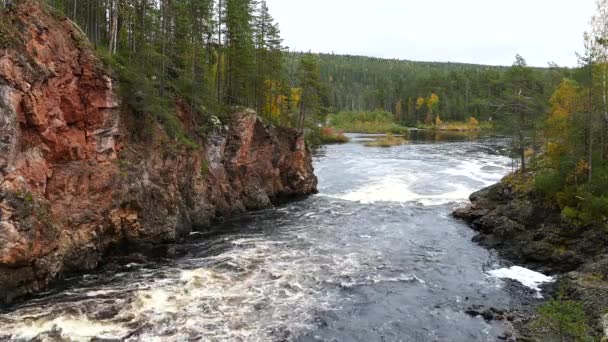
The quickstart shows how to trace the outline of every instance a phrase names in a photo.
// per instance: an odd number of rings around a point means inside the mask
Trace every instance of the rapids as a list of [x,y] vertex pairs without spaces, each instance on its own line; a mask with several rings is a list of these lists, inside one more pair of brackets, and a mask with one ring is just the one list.
[[504,156],[505,143],[498,139],[437,139],[417,133],[410,144],[386,149],[365,147],[360,143],[369,137],[354,135],[352,143],[328,146],[315,159],[315,168],[320,181],[320,193],[306,199],[267,210],[246,214],[206,231],[194,233],[186,243],[174,246],[174,256],[152,261],[126,264],[71,278],[55,289],[0,313],[0,340],[211,341],[492,341],[505,331],[502,324],[468,316],[463,312],[472,305],[486,305],[507,309],[536,299],[536,290],[514,291],[499,270],[509,265],[471,241],[474,234],[467,226],[451,217],[451,210],[466,202],[469,194],[497,181],[511,170],[510,160]]

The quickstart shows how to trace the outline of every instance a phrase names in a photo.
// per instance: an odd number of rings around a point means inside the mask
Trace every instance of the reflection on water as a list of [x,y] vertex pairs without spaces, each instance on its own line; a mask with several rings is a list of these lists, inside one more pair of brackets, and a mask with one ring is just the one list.
[[0,317],[0,340],[42,340],[215,341],[454,341],[493,340],[504,330],[500,323],[489,323],[463,314],[470,305],[483,304],[506,308],[528,298],[513,297],[503,286],[503,281],[490,275],[490,271],[501,267],[499,259],[471,242],[473,234],[467,227],[450,217],[451,209],[465,201],[469,193],[498,180],[508,171],[509,161],[501,155],[502,141],[461,139],[429,144],[419,136],[414,139],[417,143],[386,149],[364,147],[360,142],[365,137],[355,136],[351,144],[329,146],[314,162],[320,181],[320,194],[299,202],[242,216],[201,234],[193,234],[191,241],[176,247],[179,256],[159,262],[135,263],[66,280],[65,286],[14,308]]

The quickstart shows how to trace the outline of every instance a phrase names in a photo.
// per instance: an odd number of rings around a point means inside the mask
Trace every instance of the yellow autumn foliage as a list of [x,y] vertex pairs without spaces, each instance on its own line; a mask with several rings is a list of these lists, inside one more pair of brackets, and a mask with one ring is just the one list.
[[441,126],[443,122],[438,114],[435,118],[435,125],[437,126]]
[[572,133],[572,114],[580,110],[580,88],[576,82],[565,78],[556,89],[550,99],[551,110],[546,120],[546,134],[547,138],[546,155],[546,162],[551,166],[557,166],[563,155],[568,154],[567,142]]
[[432,113],[438,109],[439,102],[439,98],[437,94],[433,93],[432,93],[427,101],[427,107],[428,107],[430,112]]
[[421,97],[418,97],[416,101],[416,108],[417,110],[421,110],[423,106],[424,106],[426,102],[425,98]]

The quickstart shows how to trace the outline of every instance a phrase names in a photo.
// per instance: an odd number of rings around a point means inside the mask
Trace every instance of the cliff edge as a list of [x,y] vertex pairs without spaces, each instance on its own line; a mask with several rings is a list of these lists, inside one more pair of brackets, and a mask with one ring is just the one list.
[[[155,127],[151,138],[146,141],[133,141],[130,137],[129,115],[121,105],[113,78],[96,56],[83,34],[72,22],[35,2],[26,1],[2,11],[0,27],[0,302],[5,304],[43,289],[66,273],[95,269],[112,246],[134,246],[178,241],[193,230],[208,227],[215,218],[247,210],[269,207],[275,200],[316,192],[317,180],[313,172],[312,161],[302,135],[293,130],[274,127],[265,123],[249,110],[239,110],[208,134],[192,137],[196,144],[184,147],[171,140],[159,125]],[[178,116],[187,123],[189,113],[185,112]]]

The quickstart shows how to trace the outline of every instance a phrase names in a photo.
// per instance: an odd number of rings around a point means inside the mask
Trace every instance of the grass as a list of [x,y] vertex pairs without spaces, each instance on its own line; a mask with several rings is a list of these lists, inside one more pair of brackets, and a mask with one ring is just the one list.
[[374,141],[364,143],[364,146],[369,147],[376,147],[387,148],[396,146],[400,146],[408,142],[402,137],[397,137],[390,133],[385,136],[379,138]]
[[334,129],[330,128],[324,128],[321,133],[321,137],[320,137],[322,145],[323,144],[339,144],[348,143],[350,140],[350,138],[346,136],[343,132],[339,131],[335,131]]
[[393,114],[386,112],[377,111],[375,112],[342,112],[335,114],[331,114],[329,117],[329,126],[342,131],[356,133],[377,134],[390,133],[399,134],[407,132],[408,129],[394,122]]
[[556,299],[550,300],[541,306],[538,310],[538,318],[532,323],[535,328],[542,329],[546,338],[548,335],[562,341],[593,341],[591,334],[591,328],[588,324],[588,320],[582,302],[570,300],[564,300],[561,295]]

